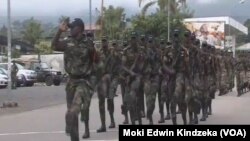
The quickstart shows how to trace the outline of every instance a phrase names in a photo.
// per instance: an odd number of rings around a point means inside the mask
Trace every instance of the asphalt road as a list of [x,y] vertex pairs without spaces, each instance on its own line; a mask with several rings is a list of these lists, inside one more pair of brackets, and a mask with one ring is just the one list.
[[2,105],[3,102],[8,101],[13,101],[18,102],[19,106],[18,108],[4,109],[0,110],[0,116],[13,113],[17,113],[21,112],[28,111],[45,107],[61,104],[65,103],[65,97],[66,99],[65,91],[65,87],[64,85],[58,86],[50,86],[52,87],[40,85],[35,85],[37,86],[29,87],[20,87],[14,90],[11,90],[11,94],[8,94],[8,89],[0,89],[0,104]]
[[[24,106],[23,104],[19,106],[26,110],[21,110],[17,113],[8,114],[8,112],[0,116],[0,141],[67,141],[71,140],[66,136],[64,132],[65,124],[64,116],[66,111],[64,87],[40,87],[24,88],[16,91],[24,92],[18,95],[19,100],[30,103]],[[250,94],[248,93],[238,98],[235,93],[229,93],[228,95],[222,96],[217,96],[213,103],[213,113],[205,122],[201,122],[198,124],[250,124]],[[91,138],[87,139],[88,140],[102,141],[105,140],[118,140],[118,125],[122,123],[124,119],[121,113],[120,107],[121,103],[121,97],[118,92],[119,96],[115,98],[115,105],[117,105],[115,108],[115,119],[117,126],[115,129],[109,130],[105,133],[96,133],[96,129],[98,129],[100,125],[100,122],[98,106],[98,99],[94,96],[91,103],[90,116],[90,122]],[[154,124],[159,120],[158,106],[157,104],[154,113]],[[84,128],[83,124],[80,124],[80,130],[81,136],[83,134]],[[30,108],[34,110],[28,110],[28,105],[34,105],[38,108]],[[107,112],[106,115],[107,127],[110,122]],[[178,114],[178,123],[182,124],[181,116]],[[173,123],[171,121],[167,121],[163,124],[171,125]],[[41,101],[40,99],[47,101],[47,106],[44,102],[36,103]],[[147,120],[143,118],[143,124],[148,124]],[[8,111],[7,109],[0,109],[0,113],[4,112],[5,110]],[[21,95],[25,96],[27,97],[22,97]],[[30,100],[35,101],[30,102]]]

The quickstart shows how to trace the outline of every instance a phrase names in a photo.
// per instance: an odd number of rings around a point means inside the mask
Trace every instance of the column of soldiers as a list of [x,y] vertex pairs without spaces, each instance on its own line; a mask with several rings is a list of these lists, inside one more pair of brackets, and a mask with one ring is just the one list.
[[236,69],[235,71],[236,79],[237,88],[238,96],[240,96],[250,90],[250,77],[249,79],[250,73],[250,64],[248,59],[249,57],[249,53],[247,52],[241,51],[237,53],[237,58],[234,65]]
[[[156,99],[158,99],[159,112],[160,116],[158,123],[163,123],[167,120],[172,119],[172,124],[177,125],[177,106],[181,114],[183,120],[183,124],[198,124],[199,120],[197,115],[201,114],[200,121],[205,121],[212,112],[212,101],[215,97],[215,93],[219,90],[219,95],[224,95],[231,91],[234,87],[234,77],[236,72],[237,86],[239,96],[245,92],[245,88],[249,86],[246,73],[248,72],[249,66],[246,55],[242,53],[238,57],[237,62],[228,51],[219,50],[205,42],[201,42],[189,31],[184,31],[184,40],[180,42],[180,30],[174,30],[172,42],[167,42],[161,38],[159,43],[153,36],[148,36],[142,35],[138,36],[136,32],[132,32],[129,40],[122,43],[108,41],[107,37],[102,38],[100,48],[95,48],[92,34],[83,35],[84,24],[80,19],[76,19],[73,23],[63,23],[60,28],[52,44],[54,50],[63,51],[65,56],[65,69],[69,75],[69,80],[66,87],[67,98],[66,127],[66,133],[70,136],[72,141],[79,141],[78,115],[81,114],[81,121],[85,123],[85,132],[82,138],[90,138],[89,125],[89,110],[92,96],[96,90],[99,101],[99,109],[101,125],[97,132],[106,132],[105,101],[107,101],[107,109],[109,113],[110,121],[110,128],[116,128],[114,113],[116,92],[119,84],[121,88],[122,98],[121,112],[124,116],[124,120],[123,124],[142,124],[142,118],[147,118],[150,125],[154,124],[153,115],[155,108]],[[66,31],[69,27],[71,30],[71,37],[67,42],[59,40],[61,33]],[[187,122],[187,112],[189,117]],[[166,107],[166,116],[164,112]]]

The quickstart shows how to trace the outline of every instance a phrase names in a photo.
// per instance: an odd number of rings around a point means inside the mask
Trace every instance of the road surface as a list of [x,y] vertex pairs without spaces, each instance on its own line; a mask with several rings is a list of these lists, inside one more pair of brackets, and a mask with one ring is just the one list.
[[[66,109],[64,87],[63,86],[59,87],[40,87],[24,88],[16,91],[22,91],[22,93],[16,94],[18,100],[22,100],[27,102],[33,100],[35,101],[25,105],[20,105],[21,109],[14,112],[9,112],[10,109],[0,109],[0,113],[5,113],[0,116],[0,141],[70,141],[69,137],[65,135],[64,130],[65,126],[65,122],[64,118]],[[235,92],[234,92],[224,96],[217,96],[213,103],[213,113],[205,122],[201,122],[198,124],[250,124],[250,94],[248,93],[240,97],[236,96]],[[96,129],[98,129],[100,125],[100,122],[98,106],[98,100],[95,93],[91,102],[90,117],[90,122],[91,138],[85,140],[101,141],[106,140],[111,141],[118,140],[118,124],[122,123],[124,119],[121,113],[120,107],[121,103],[121,97],[119,91],[118,94],[119,96],[115,98],[115,114],[116,128],[111,130],[108,129],[106,133],[96,133]],[[159,120],[159,111],[157,104],[154,113],[154,124]],[[84,126],[81,122],[80,127],[80,135],[82,135],[84,130]],[[106,112],[106,125],[108,126],[110,122],[108,115]],[[181,116],[178,114],[178,123],[182,124]],[[143,118],[143,124],[148,124],[147,120]],[[173,123],[167,120],[165,124],[169,125]],[[29,108],[28,106],[32,105],[34,104],[36,108]],[[46,104],[40,104],[44,102]],[[31,95],[30,93],[35,94]]]

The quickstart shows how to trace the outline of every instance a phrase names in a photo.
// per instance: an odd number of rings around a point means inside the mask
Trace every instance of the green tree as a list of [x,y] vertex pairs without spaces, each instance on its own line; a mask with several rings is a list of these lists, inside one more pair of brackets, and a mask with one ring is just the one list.
[[50,42],[45,41],[41,41],[40,43],[35,46],[36,53],[41,54],[39,55],[46,54],[51,54],[52,52],[51,45],[50,47]]
[[[103,35],[105,35],[111,38],[112,39],[117,39],[121,38],[121,34],[125,28],[125,16],[126,16],[124,12],[124,8],[120,7],[116,7],[116,8],[111,5],[107,8],[104,8],[103,13],[103,25],[102,29]],[[97,19],[96,25],[101,25],[101,20],[102,20],[101,16]]]
[[[141,15],[137,15],[133,17],[132,21],[132,25],[134,30],[139,33],[142,33],[148,35],[152,35],[156,37],[162,38],[166,38],[168,35],[168,19],[165,13],[159,11],[157,12],[147,16],[143,17]],[[177,16],[173,18],[175,19],[173,20],[171,20],[170,23],[171,29],[176,29],[174,28],[183,29],[185,28],[183,24],[182,23],[182,18]]]
[[33,45],[34,45],[40,42],[38,41],[41,39],[43,31],[42,32],[41,24],[33,18],[30,19],[25,21],[24,26],[25,29],[22,33],[23,37],[23,41],[24,40]]
[[62,15],[58,20],[59,23],[61,23],[69,17],[65,16]]
[[[159,9],[158,10],[162,12],[166,12],[165,13],[169,11],[171,12],[171,15],[178,14],[180,13],[182,8],[186,8],[187,7],[186,2],[186,0],[156,0],[152,1],[146,0],[138,0],[139,4],[140,8],[141,7],[143,3],[147,1],[147,2],[143,7],[141,13],[142,16],[144,17],[146,14],[149,8],[155,5],[156,3]],[[168,6],[169,3],[169,8]]]
[[11,54],[12,58],[19,58],[21,55],[20,50],[16,49],[12,49],[12,53]]

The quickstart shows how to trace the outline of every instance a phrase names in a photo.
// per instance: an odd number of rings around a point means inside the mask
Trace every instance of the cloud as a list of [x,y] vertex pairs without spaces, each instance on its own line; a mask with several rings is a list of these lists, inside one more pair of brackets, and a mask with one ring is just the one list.
[[196,3],[203,4],[213,4],[218,2],[218,0],[195,0],[198,2]]

